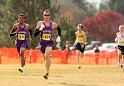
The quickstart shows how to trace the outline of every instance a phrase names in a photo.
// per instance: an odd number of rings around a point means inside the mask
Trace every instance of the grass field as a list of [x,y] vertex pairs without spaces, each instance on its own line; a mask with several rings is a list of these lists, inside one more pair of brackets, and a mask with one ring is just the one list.
[[65,65],[61,64],[52,64],[51,66],[49,78],[50,79],[46,80],[43,77],[44,72],[45,74],[45,69],[44,64],[26,64],[25,68],[23,73],[21,73],[17,70],[19,66],[19,64],[10,64],[12,65],[6,64],[1,64],[0,67],[0,86],[124,86],[124,73],[121,68],[117,68],[116,65],[83,65],[82,64],[81,69],[77,69],[77,66],[73,64],[74,65],[69,64]]

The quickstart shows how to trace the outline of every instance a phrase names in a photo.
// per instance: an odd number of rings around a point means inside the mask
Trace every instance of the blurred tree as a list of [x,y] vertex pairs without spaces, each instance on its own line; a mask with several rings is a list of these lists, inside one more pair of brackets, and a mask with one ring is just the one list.
[[[2,46],[9,47],[14,47],[13,42],[14,44],[14,38],[16,37],[11,37],[10,39],[9,35],[8,35],[11,29],[13,24],[18,22],[17,19],[18,14],[22,13],[25,14],[26,18],[26,23],[30,24],[32,31],[36,26],[37,21],[41,20],[43,19],[42,15],[44,10],[48,9],[49,10],[51,11],[52,19],[54,18],[54,13],[55,15],[56,11],[57,13],[60,7],[58,3],[57,2],[53,5],[51,7],[51,3],[50,0],[25,0],[27,1],[23,0],[6,0],[6,5],[1,7],[3,8],[1,9],[0,10],[4,16],[3,17],[5,18],[0,17],[0,19],[2,23],[1,22],[0,26],[2,30],[0,31],[1,35],[0,33],[0,38],[2,45]],[[35,38],[33,38],[33,43],[29,46],[32,46],[34,49],[37,45],[39,40],[39,37]]]
[[[75,23],[76,24],[81,23],[87,16],[86,12],[78,7],[78,6],[73,3],[73,0],[58,0],[59,3],[61,7],[60,10],[56,16],[55,20],[58,20],[59,16],[63,13],[70,11],[73,15],[73,20]],[[56,1],[52,0],[50,1],[54,1],[54,2]],[[74,0],[77,1],[79,0]]]
[[89,34],[91,38],[96,38],[97,42],[98,41],[106,42],[104,41],[113,42],[114,42],[115,34],[118,30],[118,27],[119,25],[124,23],[124,19],[122,15],[114,11],[110,11],[109,9],[109,11],[101,12],[97,13],[99,14],[95,16],[96,17],[90,18],[85,19],[83,23],[85,27],[85,30],[88,31]]
[[123,3],[124,5],[124,0],[102,0],[100,4],[99,11],[103,11],[110,10],[115,11],[122,14],[123,16],[124,14],[124,9],[123,11],[124,6]]
[[74,4],[80,8],[80,9],[84,10],[84,13],[85,11],[88,17],[94,17],[92,16],[96,15],[97,11],[98,12],[96,7],[96,3],[90,3],[85,0],[73,0]]
[[[0,8],[2,8],[2,6],[6,4],[6,0],[0,0]],[[3,15],[1,11],[0,12],[0,16],[3,17]]]
[[[62,35],[61,40],[62,40],[61,44],[62,46],[65,45],[65,41],[68,41],[66,40],[70,41],[71,44],[73,44],[75,40],[74,41],[75,37],[75,30],[76,32],[75,22],[73,20],[73,16],[71,12],[69,11],[67,12],[66,12],[60,15],[60,19],[57,21],[60,26],[62,29]],[[73,34],[73,35],[72,36],[72,34]]]
[[99,3],[99,8],[98,8],[100,12],[102,12],[110,9],[109,6],[108,1],[110,0],[101,0],[100,5]]
[[124,0],[108,0],[108,4],[110,8],[110,10],[117,11],[117,12],[122,14],[123,16],[124,14],[124,8],[123,10],[124,6]]

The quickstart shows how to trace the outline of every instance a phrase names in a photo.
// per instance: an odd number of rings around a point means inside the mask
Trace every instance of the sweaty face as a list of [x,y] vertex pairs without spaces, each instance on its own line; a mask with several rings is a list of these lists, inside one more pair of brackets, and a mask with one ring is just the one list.
[[119,31],[122,32],[124,31],[124,26],[122,24],[119,28]]
[[19,23],[24,23],[25,19],[24,16],[19,16],[18,19]]
[[50,13],[48,12],[44,12],[43,16],[44,18],[44,20],[49,20],[50,18]]
[[79,26],[77,26],[78,30],[81,31],[82,31],[82,28]]
[[122,27],[122,32],[124,32],[124,27]]

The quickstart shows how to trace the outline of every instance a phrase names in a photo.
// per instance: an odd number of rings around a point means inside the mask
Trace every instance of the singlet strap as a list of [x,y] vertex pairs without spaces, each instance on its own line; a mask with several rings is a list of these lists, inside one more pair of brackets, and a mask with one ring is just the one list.
[[[18,22],[18,28],[22,28],[20,25]],[[26,28],[26,23],[24,23],[24,27],[23,28]]]
[[52,26],[52,21],[50,21],[50,26]]
[[41,21],[43,25],[45,25],[46,26],[44,21]]
[[[46,26],[47,28],[48,26],[47,27],[44,21],[42,21],[42,24]],[[49,26],[52,26],[52,22],[51,20]]]
[[24,28],[26,28],[26,23],[24,23]]
[[20,28],[20,24],[18,22],[18,28]]

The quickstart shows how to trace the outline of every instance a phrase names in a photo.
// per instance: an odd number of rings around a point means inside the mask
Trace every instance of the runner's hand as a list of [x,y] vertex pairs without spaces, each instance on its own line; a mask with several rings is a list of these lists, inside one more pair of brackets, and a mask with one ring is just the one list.
[[42,24],[39,30],[42,31],[45,26]]
[[32,42],[32,38],[29,38],[29,41]]
[[61,39],[59,35],[56,40],[57,43],[60,43],[61,41]]

